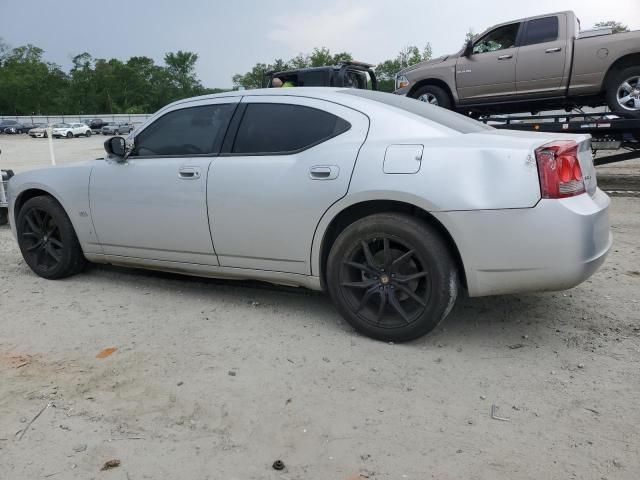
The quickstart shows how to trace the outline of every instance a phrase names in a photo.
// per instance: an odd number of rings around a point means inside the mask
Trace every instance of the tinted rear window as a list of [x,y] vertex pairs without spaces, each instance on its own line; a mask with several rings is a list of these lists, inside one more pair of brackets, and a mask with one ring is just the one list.
[[398,95],[376,91],[355,89],[341,90],[340,93],[357,96],[382,103],[403,110],[439,124],[443,126],[463,134],[480,132],[493,129],[494,128],[457,113],[453,112],[441,107],[434,106],[424,102]]
[[233,147],[233,153],[242,154],[277,154],[290,153],[311,147],[347,131],[351,127],[348,122],[330,113],[314,108],[297,105],[269,103],[248,105],[239,128]]
[[557,40],[558,36],[558,17],[555,16],[549,17],[532,20],[528,22],[525,38],[522,45],[528,45],[548,42]]

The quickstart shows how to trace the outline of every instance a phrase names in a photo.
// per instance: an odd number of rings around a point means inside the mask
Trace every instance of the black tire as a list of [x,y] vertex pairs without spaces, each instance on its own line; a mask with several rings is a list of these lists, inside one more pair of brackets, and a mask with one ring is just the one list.
[[114,130],[113,135],[119,135],[119,130],[115,129],[117,130]]
[[439,234],[425,223],[409,215],[392,213],[383,213],[369,216],[354,222],[341,233],[333,245],[328,258],[326,280],[329,293],[339,312],[356,330],[372,338],[385,341],[402,342],[417,339],[434,329],[449,313],[455,302],[459,285],[457,268],[446,244]]
[[86,138],[91,137],[92,133],[89,129],[85,134],[85,136],[88,137]]
[[[442,88],[438,86],[434,85],[427,85],[417,89],[416,91],[412,93],[411,97],[423,101],[427,101],[424,97],[430,97],[435,99],[436,105],[447,109],[452,109],[452,104],[451,99],[448,93]],[[429,101],[428,103],[435,104]]]
[[66,137],[68,139],[70,139],[74,137],[73,133],[71,132],[67,132]]
[[636,118],[640,118],[640,109],[633,110],[624,108],[618,101],[618,92],[623,83],[629,79],[636,79],[637,84],[632,85],[636,90],[640,88],[640,81],[637,80],[640,78],[640,66],[631,66],[614,73],[610,76],[605,87],[606,102],[612,112],[613,112]]
[[0,208],[0,225],[6,225],[8,222],[8,212],[6,208]]
[[56,200],[49,196],[38,196],[27,201],[21,208],[18,215],[16,225],[19,246],[26,263],[37,275],[47,279],[60,279],[79,273],[86,266],[86,260],[83,254],[72,224],[63,208]]

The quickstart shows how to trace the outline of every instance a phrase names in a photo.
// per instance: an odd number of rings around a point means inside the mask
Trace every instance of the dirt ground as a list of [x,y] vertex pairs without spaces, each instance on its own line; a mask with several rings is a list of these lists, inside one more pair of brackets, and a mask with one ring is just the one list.
[[[402,346],[380,343],[356,334],[343,322],[326,296],[299,289],[193,278],[95,265],[79,276],[53,283],[35,276],[26,266],[7,226],[0,228],[0,479],[323,479],[610,479],[640,479],[640,197],[615,197],[610,212],[615,245],[604,266],[588,281],[571,291],[460,300],[447,321],[431,335]],[[29,153],[28,141],[46,146],[46,141],[23,138],[9,142],[0,136],[0,165],[28,169],[41,162],[39,153]],[[102,137],[55,141],[61,151],[72,146],[96,154]],[[102,465],[115,458],[121,464],[101,472]],[[276,471],[271,466],[276,459],[284,461],[284,470]]]

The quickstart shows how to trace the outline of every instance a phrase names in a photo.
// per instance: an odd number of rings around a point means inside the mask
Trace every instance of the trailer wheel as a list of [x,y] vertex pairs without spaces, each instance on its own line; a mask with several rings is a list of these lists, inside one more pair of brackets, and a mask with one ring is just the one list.
[[640,66],[632,66],[621,70],[610,77],[606,86],[606,100],[610,109],[614,112],[637,118],[640,118]]

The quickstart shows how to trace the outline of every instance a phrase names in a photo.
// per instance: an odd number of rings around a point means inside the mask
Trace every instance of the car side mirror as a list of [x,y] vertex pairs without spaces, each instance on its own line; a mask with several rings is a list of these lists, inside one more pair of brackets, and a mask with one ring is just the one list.
[[465,46],[463,56],[468,57],[470,57],[473,53],[473,44],[472,40],[468,40]]
[[115,157],[115,161],[122,162],[126,159],[127,153],[126,146],[126,142],[124,138],[119,136],[109,138],[109,139],[104,142],[104,146],[105,150],[110,157]]

